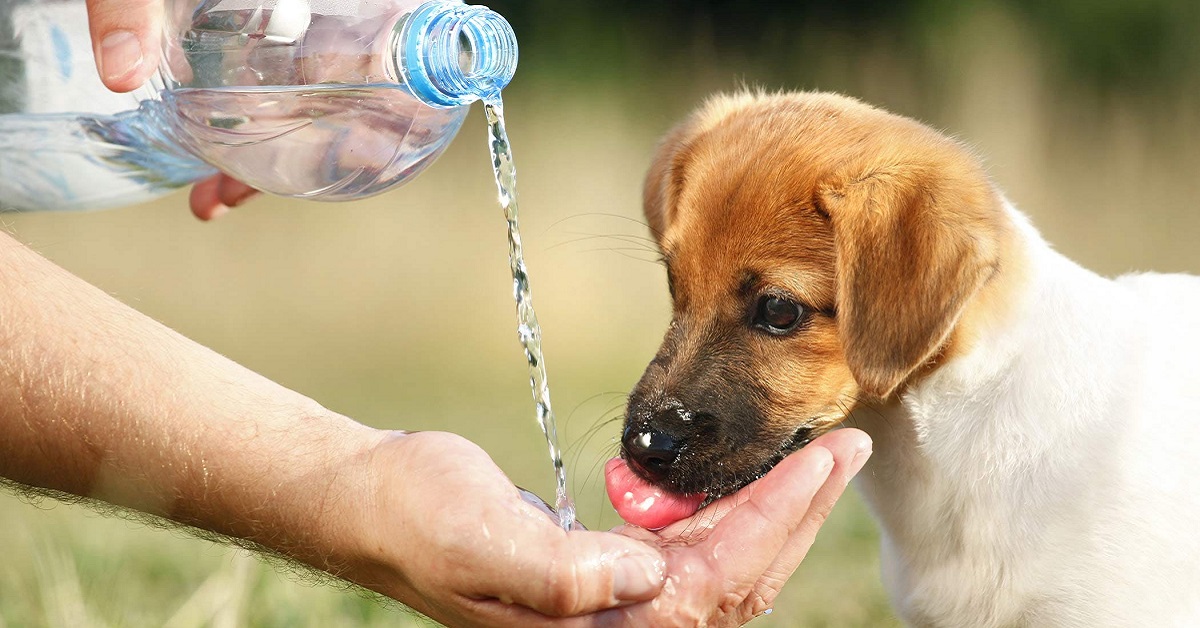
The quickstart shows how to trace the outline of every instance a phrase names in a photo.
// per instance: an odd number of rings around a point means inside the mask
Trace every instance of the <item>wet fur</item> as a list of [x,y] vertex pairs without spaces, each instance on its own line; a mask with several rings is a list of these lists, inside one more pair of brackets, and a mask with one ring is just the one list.
[[[915,122],[833,94],[741,94],[715,98],[664,139],[646,180],[645,211],[666,263],[675,312],[662,347],[631,395],[626,425],[665,431],[686,443],[663,485],[680,492],[727,493],[759,476],[788,452],[848,419],[872,434],[877,451],[859,483],[883,526],[885,579],[899,613],[914,626],[1200,626],[1200,546],[1191,533],[1200,522],[1200,493],[1179,488],[1200,473],[1195,453],[1200,382],[1193,359],[1200,351],[1200,279],[1147,275],[1111,280],[1100,278],[1055,253],[992,184],[972,154],[957,142]],[[764,294],[793,298],[809,312],[806,322],[786,336],[772,336],[749,324],[757,301]]]

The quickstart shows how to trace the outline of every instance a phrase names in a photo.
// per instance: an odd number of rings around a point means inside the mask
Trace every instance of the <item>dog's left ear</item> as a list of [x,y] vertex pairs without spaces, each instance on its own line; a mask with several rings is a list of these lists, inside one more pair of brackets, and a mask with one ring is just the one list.
[[952,168],[926,167],[897,167],[874,170],[849,182],[825,189],[819,198],[833,225],[836,253],[838,327],[849,368],[864,392],[882,398],[891,395],[908,377],[940,351],[969,301],[998,269],[1001,233],[1005,229],[1000,203],[984,175],[972,167],[957,175]]

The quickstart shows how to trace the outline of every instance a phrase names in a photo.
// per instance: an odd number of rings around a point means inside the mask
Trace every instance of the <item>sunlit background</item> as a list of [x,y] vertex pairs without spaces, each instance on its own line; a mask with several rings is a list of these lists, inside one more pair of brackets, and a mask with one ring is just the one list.
[[[640,217],[640,182],[657,138],[709,93],[741,87],[838,90],[938,127],[974,146],[1001,187],[1059,249],[1093,269],[1109,274],[1140,270],[1200,271],[1200,4],[1190,0],[1058,0],[882,2],[682,2],[513,0],[487,3],[511,19],[521,45],[521,68],[505,96],[520,182],[528,261],[573,490],[584,522],[594,530],[618,523],[604,498],[599,466],[613,453],[625,396],[656,348],[670,313],[664,278]],[[483,114],[478,111],[439,163],[406,187],[364,202],[336,205],[263,198],[211,225],[191,218],[182,193],[145,206],[88,214],[3,215],[3,227],[41,253],[140,310],[208,346],[337,410],[373,426],[458,432],[481,444],[518,484],[550,496],[553,474],[535,421],[524,363],[516,337],[504,229],[486,154]],[[0,626],[312,626],[405,625],[414,619],[347,590],[306,585],[225,547],[47,502],[36,506],[5,494],[0,503]],[[895,624],[879,582],[876,531],[856,495],[846,496],[763,626],[883,626]]]

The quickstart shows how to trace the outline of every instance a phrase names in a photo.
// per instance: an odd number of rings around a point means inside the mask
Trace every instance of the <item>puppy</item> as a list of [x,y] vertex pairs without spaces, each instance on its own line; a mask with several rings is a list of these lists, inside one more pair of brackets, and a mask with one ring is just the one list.
[[[967,148],[925,126],[835,94],[740,94],[714,98],[664,139],[645,183],[645,213],[665,261],[674,314],[664,342],[630,397],[621,449],[629,470],[608,476],[617,511],[634,523],[661,524],[750,482],[816,436],[848,421],[873,436],[875,453],[856,481],[882,527],[884,580],[897,612],[911,625],[948,627],[1071,626],[1200,626],[1200,368],[1200,280],[1189,276],[1144,274],[1104,279],[1058,254],[999,192]],[[658,492],[676,496],[674,500],[643,499]]]

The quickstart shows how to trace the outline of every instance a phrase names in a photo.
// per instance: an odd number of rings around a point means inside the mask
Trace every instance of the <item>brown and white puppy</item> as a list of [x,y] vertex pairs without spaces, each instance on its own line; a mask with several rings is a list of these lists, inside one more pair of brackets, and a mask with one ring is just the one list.
[[[1142,275],[1108,281],[1055,253],[992,184],[973,155],[962,145],[923,125],[835,94],[740,94],[715,98],[665,138],[645,182],[645,212],[665,260],[675,313],[662,346],[630,397],[621,450],[633,474],[609,488],[619,512],[629,520],[656,520],[646,487],[715,498],[758,478],[789,453],[850,418],[875,438],[875,455],[858,481],[883,525],[885,578],[900,614],[913,624],[935,626],[1047,626],[1200,625],[1200,545],[1188,532],[1200,523],[1200,493],[1161,485],[1160,474],[1200,477],[1195,454],[1162,455],[1200,444],[1200,375],[1183,365],[1200,352],[1200,281],[1190,277]],[[1149,464],[1152,454],[1166,457],[1166,467]]]

